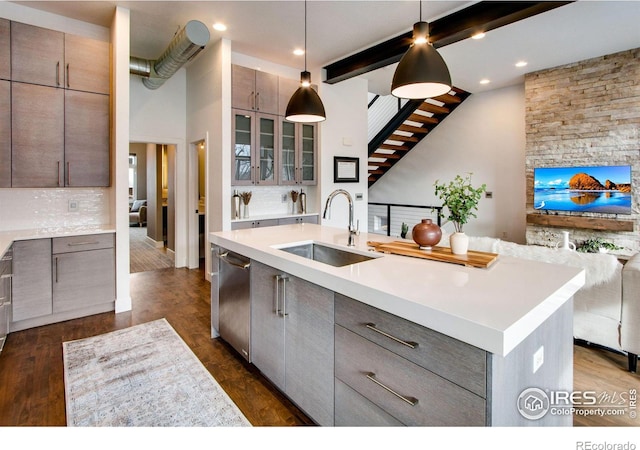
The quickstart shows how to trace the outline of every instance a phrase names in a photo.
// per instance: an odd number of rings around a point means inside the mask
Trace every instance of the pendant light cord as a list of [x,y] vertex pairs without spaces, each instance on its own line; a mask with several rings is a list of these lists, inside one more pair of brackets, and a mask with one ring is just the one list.
[[307,0],[305,0],[304,3],[304,44],[305,50],[304,54],[305,62],[305,73],[307,70]]

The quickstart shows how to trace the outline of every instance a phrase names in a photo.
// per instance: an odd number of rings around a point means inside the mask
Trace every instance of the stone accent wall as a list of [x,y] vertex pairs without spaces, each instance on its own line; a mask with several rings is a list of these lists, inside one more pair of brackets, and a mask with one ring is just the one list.
[[[535,167],[615,165],[632,165],[632,216],[624,215],[585,213],[580,215],[603,218],[635,221],[634,232],[613,232],[584,229],[554,228],[527,224],[526,239],[529,244],[553,245],[562,237],[562,231],[570,231],[572,242],[579,242],[592,237],[600,237],[624,247],[627,254],[640,251],[640,212],[639,208],[640,186],[640,48],[528,74],[525,79],[526,161],[527,193],[526,203],[527,214],[539,213],[533,209],[533,175]],[[569,215],[577,213],[557,212]]]

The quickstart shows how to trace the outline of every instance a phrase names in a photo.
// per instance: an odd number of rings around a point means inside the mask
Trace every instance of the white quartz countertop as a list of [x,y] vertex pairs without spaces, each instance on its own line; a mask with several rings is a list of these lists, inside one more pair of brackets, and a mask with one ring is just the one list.
[[62,227],[49,228],[16,230],[0,232],[0,255],[4,254],[14,241],[44,238],[50,238],[71,236],[92,234],[115,233],[115,225],[86,225],[84,226]]
[[[356,248],[346,247],[348,230],[311,224],[296,224],[273,227],[257,228],[210,233],[210,242],[293,275],[442,333],[501,356],[505,356],[568,300],[585,283],[585,273],[582,269],[526,260],[500,255],[493,265],[485,269],[369,251],[367,241],[391,241],[399,239],[364,233],[356,237]],[[309,242],[317,242],[378,257],[375,259],[342,267],[335,267],[288,253],[276,248],[285,244]]]

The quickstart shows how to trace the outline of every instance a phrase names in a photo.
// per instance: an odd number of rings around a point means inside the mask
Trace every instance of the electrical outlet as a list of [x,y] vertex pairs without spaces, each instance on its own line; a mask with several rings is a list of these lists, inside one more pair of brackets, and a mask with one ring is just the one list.
[[68,205],[68,211],[71,212],[75,212],[79,211],[79,201],[75,200],[69,200]]
[[355,199],[356,201],[360,201],[363,200],[363,194],[361,193],[356,193],[355,195]]
[[533,373],[535,374],[538,370],[543,364],[544,360],[544,346],[542,346],[534,353],[533,358]]
[[287,194],[282,194],[281,201],[282,203],[286,203],[287,201]]
[[486,191],[485,194],[485,198],[488,198],[489,199],[493,198],[493,193],[490,191]]

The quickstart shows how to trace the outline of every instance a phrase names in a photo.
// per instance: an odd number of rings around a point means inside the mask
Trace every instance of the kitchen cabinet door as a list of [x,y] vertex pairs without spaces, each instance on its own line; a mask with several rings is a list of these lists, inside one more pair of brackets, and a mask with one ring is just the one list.
[[298,175],[298,183],[305,185],[315,185],[317,182],[317,128],[315,124],[305,124],[300,124],[301,130],[301,141],[299,149],[299,153],[300,163]]
[[251,303],[251,353],[252,363],[281,390],[285,391],[285,352],[284,348],[285,332],[285,322],[281,315],[281,280],[275,277],[282,276],[282,272],[253,260],[250,267]]
[[271,114],[278,114],[278,76],[236,65],[232,65],[232,107],[245,110],[260,112]]
[[64,34],[60,32],[16,22],[11,22],[11,80],[55,87],[63,87],[64,45]]
[[65,107],[64,111],[65,123],[64,133],[65,145],[65,156],[64,174],[65,186],[76,187],[93,187],[97,186],[106,187],[110,184],[109,96],[105,95],[67,90],[65,94]]
[[10,82],[5,80],[0,80],[0,188],[7,188],[11,187],[11,97]]
[[333,292],[310,282],[289,275],[284,284],[283,305],[284,320],[286,329],[285,338],[286,386],[285,393],[301,408],[319,424],[325,426],[333,426],[334,411],[334,309]]
[[12,316],[13,322],[52,314],[52,282],[51,239],[36,239],[34,240],[16,241],[13,245]]
[[0,19],[0,79],[9,80],[11,75],[10,56],[10,21],[5,19]]
[[279,76],[278,83],[279,81],[278,92],[278,115],[282,116],[286,116],[286,110],[288,103],[292,96],[295,92],[300,86],[300,81],[298,80],[280,77]]
[[110,43],[91,39],[65,33],[65,88],[70,89],[105,94],[110,94]]
[[64,90],[43,86],[12,82],[12,118],[12,187],[57,187],[65,185],[62,180],[64,160]]
[[256,176],[256,184],[265,185],[273,185],[277,184],[277,172],[279,156],[277,149],[278,135],[278,120],[277,116],[262,114],[257,114],[256,119],[256,124],[258,128],[257,143],[255,156]]
[[260,71],[255,71],[256,99],[256,111],[263,113],[274,114],[278,114],[278,77],[275,75]]
[[233,110],[233,121],[234,128],[232,136],[233,140],[232,145],[232,185],[252,185],[254,181],[255,127],[255,115],[249,112],[240,110]]
[[300,144],[299,131],[300,129],[296,123],[288,121],[281,117],[280,124],[281,129],[280,140],[280,164],[279,185],[293,185],[297,184],[297,168],[299,159],[297,150]]
[[86,307],[115,301],[115,255],[114,248],[97,250],[73,252],[53,255],[53,279],[52,283],[53,301],[53,313],[57,313],[74,310]]

